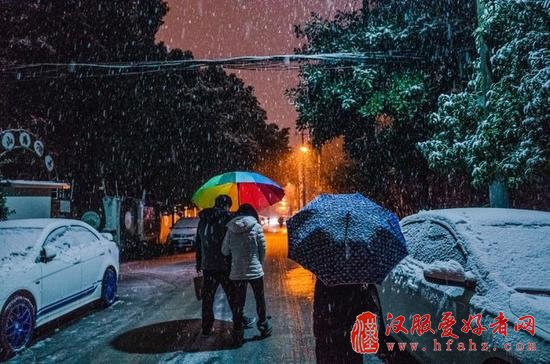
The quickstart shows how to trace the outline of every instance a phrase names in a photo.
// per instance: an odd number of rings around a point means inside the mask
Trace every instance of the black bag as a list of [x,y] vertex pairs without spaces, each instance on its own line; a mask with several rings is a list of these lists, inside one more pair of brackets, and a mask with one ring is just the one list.
[[194,286],[196,298],[200,301],[202,298],[202,292],[204,280],[204,277],[201,275],[197,275],[199,276],[194,277]]

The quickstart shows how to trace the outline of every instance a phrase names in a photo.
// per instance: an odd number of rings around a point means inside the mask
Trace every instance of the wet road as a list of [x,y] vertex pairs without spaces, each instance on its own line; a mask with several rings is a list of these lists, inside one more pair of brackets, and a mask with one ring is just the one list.
[[[246,330],[244,346],[237,349],[231,348],[229,329],[231,328],[231,312],[220,287],[216,296],[215,307],[216,319],[214,336],[206,339],[200,337],[200,302],[195,299],[193,286],[194,268],[194,252],[148,261],[127,263],[122,266],[119,287],[118,301],[110,308],[102,310],[90,306],[73,315],[40,330],[34,344],[10,362],[71,363],[291,363],[315,363],[314,340],[311,323],[314,276],[287,258],[286,234],[270,233],[268,237],[267,256],[265,266],[265,290],[268,314],[273,317],[274,332],[271,337],[259,341],[257,329]],[[255,312],[255,302],[249,288],[245,311],[252,317]],[[365,362],[381,363],[376,357],[367,357]]]

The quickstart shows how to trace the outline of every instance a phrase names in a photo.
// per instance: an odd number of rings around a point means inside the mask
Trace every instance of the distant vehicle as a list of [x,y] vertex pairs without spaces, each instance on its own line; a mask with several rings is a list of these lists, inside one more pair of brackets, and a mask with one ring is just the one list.
[[176,251],[180,251],[189,249],[193,248],[197,231],[199,220],[198,218],[182,218],[175,223],[170,232],[168,238],[168,242]]
[[259,222],[265,232],[275,232],[277,231],[277,227],[280,227],[280,217],[274,216],[267,216],[259,215]]
[[262,215],[259,215],[260,224],[264,227],[268,226],[269,222],[270,222],[270,218]]
[[[383,332],[390,313],[394,318],[403,315],[408,332],[391,333],[392,338],[399,343],[407,343],[406,350],[421,362],[446,363],[467,361],[473,363],[527,363],[550,362],[550,212],[508,209],[468,208],[426,211],[406,217],[401,222],[402,230],[407,241],[409,254],[373,292]],[[446,350],[449,337],[442,337],[438,326],[444,312],[451,312],[456,321],[452,332],[459,337],[451,340],[451,351]],[[412,316],[431,314],[431,326],[435,333],[428,332],[422,335],[410,331]],[[482,314],[481,325],[487,329],[478,336],[468,330],[462,333],[463,321],[478,313]],[[537,323],[534,336],[523,330],[514,331],[514,325],[524,315],[532,315]],[[500,313],[509,320],[506,324],[507,337],[493,331],[489,326]],[[434,351],[434,340],[441,344],[442,350]],[[464,343],[466,353],[457,348],[459,342]],[[489,350],[484,351],[482,343],[488,343]],[[530,343],[534,343],[536,350],[528,350]],[[412,349],[411,343],[417,343],[417,350]],[[471,329],[477,325],[472,322]]]
[[31,340],[35,328],[55,319],[93,301],[100,300],[104,306],[109,306],[115,301],[119,268],[119,250],[109,234],[102,235],[85,223],[77,220],[63,219],[23,219],[0,222],[0,358],[7,357],[24,349]]

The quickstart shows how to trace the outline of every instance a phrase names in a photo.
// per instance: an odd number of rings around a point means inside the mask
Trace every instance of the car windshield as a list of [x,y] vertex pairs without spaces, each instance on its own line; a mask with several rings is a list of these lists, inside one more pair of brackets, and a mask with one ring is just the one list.
[[0,260],[4,260],[11,257],[20,256],[25,256],[34,246],[43,228],[25,227],[10,227],[8,228],[0,228]]
[[479,251],[481,260],[487,265],[491,272],[500,278],[504,283],[513,288],[550,288],[550,267],[548,263],[550,256],[550,225],[501,224],[503,225],[481,225],[475,227],[476,236],[469,241]]
[[175,224],[175,228],[196,228],[198,225],[198,219],[193,219],[181,219]]

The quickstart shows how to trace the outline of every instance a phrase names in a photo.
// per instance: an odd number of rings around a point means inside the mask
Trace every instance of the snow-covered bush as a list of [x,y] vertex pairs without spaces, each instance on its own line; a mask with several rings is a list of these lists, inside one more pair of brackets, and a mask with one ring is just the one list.
[[[456,94],[442,95],[439,100],[438,111],[431,116],[430,122],[435,131],[429,140],[419,143],[419,147],[431,167],[452,172],[464,169],[470,173],[474,186],[486,185],[496,180],[500,180],[510,187],[517,188],[542,172],[549,162],[550,78],[550,32],[548,28],[550,13],[547,3],[509,0],[505,1],[486,1],[486,10],[476,35],[483,38],[490,50],[490,83],[487,94],[483,94],[482,77],[479,62],[476,72],[466,91]],[[486,99],[486,107],[481,106]]]

